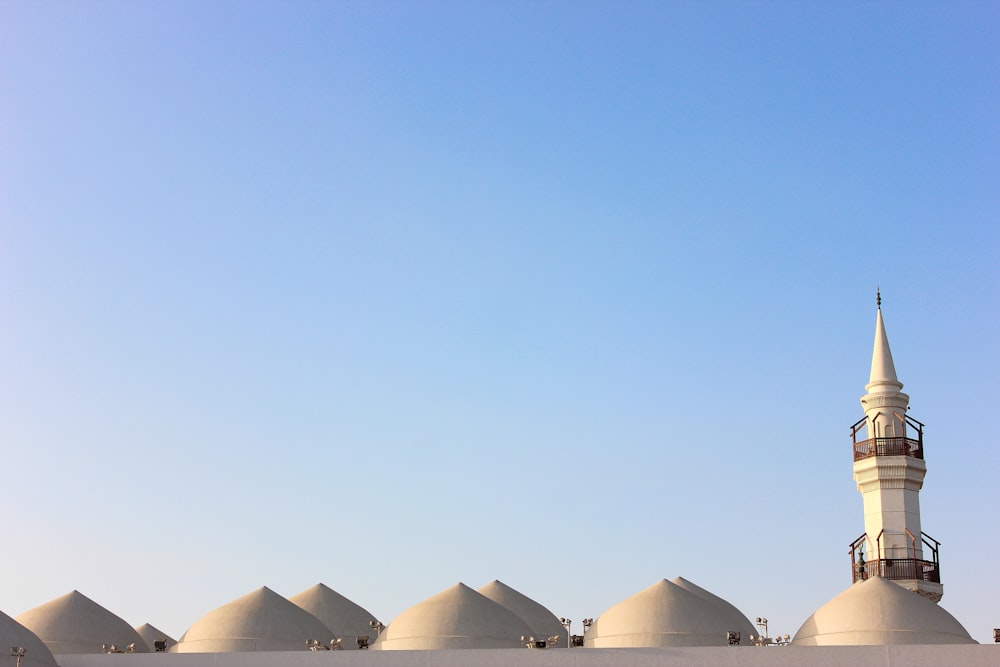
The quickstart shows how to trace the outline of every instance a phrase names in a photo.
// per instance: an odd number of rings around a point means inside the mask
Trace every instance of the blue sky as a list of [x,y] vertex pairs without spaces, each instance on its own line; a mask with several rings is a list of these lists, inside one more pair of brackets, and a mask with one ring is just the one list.
[[875,287],[881,285],[889,339],[913,416],[927,424],[927,480],[921,496],[924,530],[942,542],[943,604],[983,643],[998,623],[997,448],[1000,123],[1000,9],[995,3],[119,2],[14,2],[0,4],[0,448],[5,475],[0,528],[9,537],[0,568],[0,608],[12,616],[76,588],[137,626],[147,621],[177,636],[206,612],[264,584],[288,597],[321,580],[386,621],[459,580],[476,587],[498,578],[566,617],[592,617],[661,578],[686,577],[787,634],[849,583],[848,544],[864,530],[861,502],[851,477],[849,426],[858,419],[871,356]]

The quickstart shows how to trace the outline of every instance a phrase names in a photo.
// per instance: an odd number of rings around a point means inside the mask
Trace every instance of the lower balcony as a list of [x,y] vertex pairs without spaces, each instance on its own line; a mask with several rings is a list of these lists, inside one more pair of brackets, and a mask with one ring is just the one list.
[[915,580],[936,583],[940,583],[940,571],[938,562],[909,558],[894,558],[892,559],[881,559],[858,563],[854,563],[854,571],[853,582],[862,581],[874,576],[878,576],[886,579],[899,581],[904,580]]

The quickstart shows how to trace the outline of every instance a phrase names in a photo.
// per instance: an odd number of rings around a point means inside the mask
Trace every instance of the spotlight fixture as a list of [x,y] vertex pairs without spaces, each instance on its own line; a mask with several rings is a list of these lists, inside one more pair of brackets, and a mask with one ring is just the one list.
[[737,631],[727,631],[727,640],[729,645],[739,645],[741,641],[741,632]]
[[1000,643],[1000,628],[996,628],[994,629],[993,630],[993,634],[994,642],[996,643]]
[[153,641],[154,647],[154,652],[165,652],[167,647],[166,646],[166,639],[158,639]]
[[375,633],[376,639],[384,629],[386,627],[380,621],[376,620],[369,621],[369,625]]
[[356,635],[357,648],[363,650],[369,648],[370,635]]
[[594,618],[587,618],[582,621],[582,624],[584,628],[584,633],[586,633],[590,628],[594,622]]
[[20,667],[22,658],[26,653],[26,648],[19,646],[15,647],[10,647],[10,655],[16,658],[16,667]]

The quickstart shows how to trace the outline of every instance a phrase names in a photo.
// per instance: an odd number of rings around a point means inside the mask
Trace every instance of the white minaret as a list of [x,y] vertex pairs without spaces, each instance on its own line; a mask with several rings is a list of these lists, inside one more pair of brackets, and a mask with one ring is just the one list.
[[[910,397],[902,392],[903,384],[898,381],[884,325],[879,292],[877,296],[876,329],[870,377],[860,401],[866,415],[851,428],[854,445],[854,479],[863,498],[866,532],[851,545],[854,582],[873,576],[881,576],[934,601],[940,600],[943,591],[938,560],[939,543],[922,532],[918,497],[926,472],[923,447],[923,424],[906,415]],[[858,441],[858,433],[866,430],[867,439]]]

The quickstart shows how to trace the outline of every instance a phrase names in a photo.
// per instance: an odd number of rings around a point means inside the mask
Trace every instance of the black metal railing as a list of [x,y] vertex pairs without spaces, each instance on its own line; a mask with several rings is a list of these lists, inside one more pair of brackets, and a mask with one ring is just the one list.
[[[884,557],[867,560],[865,555],[867,534],[860,535],[850,546],[852,573],[852,584],[876,576],[892,580],[918,580],[940,584],[940,542],[925,533],[920,534],[923,549],[922,553],[917,550],[917,538],[907,529],[904,533],[910,542],[907,550],[908,556],[901,558],[890,558]],[[882,541],[884,530],[875,538],[874,553],[884,554]],[[915,557],[919,554],[929,554],[930,560]]]
[[891,580],[919,580],[936,583],[940,583],[940,573],[939,564],[931,561],[911,558],[897,558],[893,559],[879,559],[855,564],[855,570],[854,581],[865,580],[871,577],[876,576]]
[[[855,462],[875,456],[906,456],[920,459],[924,459],[923,446],[923,436],[924,424],[905,414],[894,412],[888,415],[881,412],[870,418],[866,416],[851,426],[851,436]],[[858,436],[863,429],[867,429],[868,433],[887,433],[894,434],[859,441]],[[907,437],[915,432],[916,438]]]

